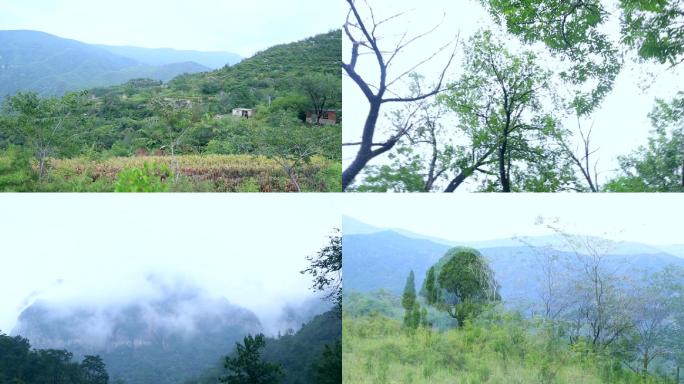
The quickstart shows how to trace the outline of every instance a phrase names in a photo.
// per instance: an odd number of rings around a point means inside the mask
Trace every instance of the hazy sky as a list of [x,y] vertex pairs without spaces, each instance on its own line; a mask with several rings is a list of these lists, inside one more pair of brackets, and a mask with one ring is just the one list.
[[559,218],[559,225],[565,230],[575,234],[601,236],[617,241],[637,242],[654,245],[683,244],[681,218],[684,213],[684,194],[489,194],[356,194],[344,207],[345,214],[368,224],[380,227],[406,229],[417,233],[455,241],[478,241],[553,234],[551,230],[535,224],[536,217]]
[[[599,171],[601,181],[614,176],[614,170],[618,168],[617,156],[627,154],[640,145],[646,144],[651,126],[647,115],[653,108],[655,98],[671,99],[680,89],[684,81],[684,64],[669,72],[666,67],[653,64],[638,64],[628,60],[616,81],[613,91],[594,114],[582,122],[585,129],[594,124],[592,136],[593,146],[598,147]],[[373,0],[372,4],[377,21],[400,11],[408,11],[407,16],[382,24],[375,33],[383,38],[381,42],[387,49],[407,30],[411,37],[432,28],[444,17],[444,21],[435,32],[400,53],[389,73],[388,77],[399,74],[431,54],[438,48],[458,36],[460,43],[465,42],[473,33],[482,28],[497,28],[484,8],[475,0],[450,1],[432,0],[421,3],[427,6],[417,8],[413,0]],[[343,80],[345,119],[343,138],[344,142],[355,142],[359,139],[368,107],[367,102],[352,80],[345,76]],[[425,76],[427,83],[434,83],[447,60],[449,51],[441,54],[416,70]],[[363,56],[357,64],[358,70],[369,79],[377,79],[373,56]],[[460,49],[447,74],[447,79],[454,81],[460,76],[463,56]],[[351,161],[358,147],[345,147],[343,154],[345,166]],[[351,49],[347,39],[343,37],[343,59],[348,62]],[[576,118],[563,119],[564,127],[576,130]],[[606,28],[606,32],[615,35],[619,27],[615,22]],[[372,165],[387,162],[387,156],[373,160]],[[387,123],[378,128],[379,133],[388,131]],[[510,37],[509,42],[514,46],[518,45],[516,38]],[[393,105],[385,104],[383,112],[388,112]],[[650,84],[646,90],[642,89],[645,84]]]
[[7,333],[11,330],[27,296],[38,293],[35,297],[67,302],[97,302],[118,301],[144,294],[147,289],[145,277],[152,272],[164,280],[188,282],[255,312],[260,318],[274,319],[287,301],[296,304],[312,297],[310,277],[298,273],[308,265],[305,256],[313,254],[325,244],[331,229],[340,225],[340,210],[323,194],[289,195],[284,194],[218,195],[127,195],[61,194],[57,195],[7,195],[0,199],[0,268],[3,274],[0,283],[0,330]]
[[129,45],[153,48],[164,47],[180,49],[230,51],[246,56],[280,43],[287,43],[340,27],[345,13],[342,1],[328,1],[323,7],[318,0],[294,0],[284,1],[262,0],[119,0],[115,1],[97,0],[34,0],[28,1],[0,0],[0,29],[25,29],[38,30],[88,43],[116,45]]

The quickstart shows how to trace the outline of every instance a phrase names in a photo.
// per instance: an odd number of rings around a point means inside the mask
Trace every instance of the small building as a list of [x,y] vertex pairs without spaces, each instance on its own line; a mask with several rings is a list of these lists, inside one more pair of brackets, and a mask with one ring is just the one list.
[[321,124],[332,125],[337,123],[337,110],[322,110],[320,119],[317,119],[317,115],[316,111],[311,110],[306,112],[306,123],[316,124],[317,122]]
[[254,109],[242,108],[234,108],[232,111],[232,115],[241,117],[248,118],[252,117],[254,113]]

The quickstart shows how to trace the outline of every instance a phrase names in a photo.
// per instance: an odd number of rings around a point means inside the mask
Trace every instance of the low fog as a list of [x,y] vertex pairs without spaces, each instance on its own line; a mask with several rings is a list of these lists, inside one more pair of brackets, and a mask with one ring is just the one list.
[[[241,307],[256,314],[263,332],[273,335],[299,325],[292,311],[307,315],[324,311],[329,305],[320,301],[320,295],[311,290],[311,277],[299,273],[309,265],[305,258],[324,246],[333,227],[339,227],[340,213],[323,196],[259,195],[204,196],[200,199],[190,195],[162,196],[125,195],[121,196],[15,196],[0,202],[2,243],[0,263],[4,277],[0,282],[0,332],[9,333],[16,326],[18,315],[29,306],[50,308],[51,316],[66,318],[81,310],[90,325],[84,332],[91,340],[104,340],[111,334],[111,319],[118,311],[137,307],[151,323],[191,335],[198,319],[205,318],[226,305]],[[167,309],[161,310],[158,302],[174,297]]]

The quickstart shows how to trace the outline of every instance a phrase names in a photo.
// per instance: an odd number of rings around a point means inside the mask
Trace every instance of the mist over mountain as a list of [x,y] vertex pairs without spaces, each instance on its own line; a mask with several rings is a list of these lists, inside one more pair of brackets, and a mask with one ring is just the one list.
[[[496,240],[481,242],[438,242],[431,238],[418,238],[417,233],[411,237],[393,230],[383,230],[376,227],[377,231],[371,231],[373,227],[346,217],[343,226],[345,233],[343,240],[344,255],[345,291],[367,293],[382,289],[397,295],[401,294],[409,271],[414,270],[416,283],[419,288],[422,284],[427,270],[439,260],[447,250],[455,246],[466,246],[478,249],[488,260],[501,287],[501,294],[505,303],[523,306],[536,300],[542,278],[542,272],[539,266],[541,252],[552,252],[563,264],[572,264],[575,257],[574,253],[553,247],[563,239],[545,236],[527,239],[526,243],[512,239]],[[684,267],[684,259],[658,250],[658,248],[636,243],[629,243],[618,248],[611,248],[608,261],[613,269],[627,275],[640,276],[644,273],[657,272],[672,264]],[[499,244],[517,244],[512,246],[496,246]],[[358,229],[361,234],[348,234]]]
[[[21,91],[34,91],[45,96],[60,95],[69,91],[119,84],[135,78],[150,78],[156,80],[167,81],[183,73],[196,73],[210,70],[225,59],[224,65],[240,59],[229,53],[209,53],[163,49],[158,50],[132,47],[106,47],[88,44],[38,31],[24,30],[0,30],[0,98]],[[203,65],[194,60],[196,59],[212,65]]]
[[193,62],[210,69],[218,69],[228,65],[232,65],[242,60],[241,56],[237,54],[229,52],[215,51],[208,52],[189,50],[179,50],[168,48],[145,48],[129,46],[95,45],[117,55],[130,58],[145,64],[155,66],[187,62]]
[[[67,349],[79,358],[85,355],[101,355],[111,376],[123,378],[128,384],[169,383],[180,383],[213,367],[218,360],[233,350],[236,342],[248,334],[268,333],[258,316],[248,309],[232,304],[225,298],[213,295],[191,284],[166,280],[153,275],[147,277],[151,289],[143,289],[140,297],[120,298],[111,301],[39,299],[22,311],[11,334],[27,338],[35,349]],[[298,303],[285,304],[276,319],[282,332],[295,332],[317,315],[326,311],[330,307],[316,298]]]

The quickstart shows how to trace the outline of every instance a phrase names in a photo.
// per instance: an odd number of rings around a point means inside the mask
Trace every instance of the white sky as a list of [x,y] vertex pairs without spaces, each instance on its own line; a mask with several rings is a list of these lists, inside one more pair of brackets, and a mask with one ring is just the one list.
[[[679,91],[684,80],[684,65],[668,71],[665,66],[653,64],[637,64],[628,60],[617,79],[613,90],[600,107],[583,125],[585,129],[594,124],[592,135],[593,145],[601,149],[597,154],[599,161],[599,180],[603,181],[614,176],[614,170],[618,168],[617,156],[627,154],[640,145],[646,144],[651,126],[647,114],[652,110],[656,96],[668,100]],[[425,0],[417,10],[415,1],[405,0],[372,0],[376,21],[401,11],[409,11],[408,16],[382,25],[376,34],[384,37],[384,47],[391,47],[398,37],[406,31],[413,36],[432,28],[444,17],[444,21],[438,30],[401,53],[395,60],[395,69],[390,69],[388,77],[399,74],[432,53],[439,47],[452,40],[458,34],[460,42],[467,41],[470,36],[480,28],[497,28],[484,8],[475,0],[457,1]],[[368,107],[367,102],[352,80],[345,75],[343,81],[343,103],[345,114],[344,142],[354,142],[359,141]],[[447,60],[448,52],[444,52],[416,70],[426,77],[427,84],[434,83]],[[356,68],[369,82],[377,78],[374,71],[376,66],[371,56],[364,56],[359,61]],[[460,48],[448,72],[447,79],[453,81],[459,78],[463,56]],[[350,163],[358,147],[347,147],[343,148],[343,159],[345,167]],[[347,38],[343,36],[343,60],[348,63],[351,48]],[[572,117],[563,121],[565,128],[576,129],[576,119]],[[374,160],[370,164],[382,164],[388,162],[386,156]],[[380,123],[377,133],[387,132],[387,125]],[[392,104],[385,104],[381,112],[389,112]],[[611,25],[609,29],[615,30],[617,25]],[[644,84],[650,85],[646,90],[642,89]],[[379,141],[384,137],[380,135],[375,140]],[[511,36],[511,44],[517,40]]]
[[680,244],[684,242],[682,235],[681,218],[684,213],[684,194],[491,194],[362,194],[356,193],[344,207],[344,214],[368,224],[385,228],[401,228],[417,233],[455,241],[478,241],[510,238],[516,236],[526,237],[553,234],[551,230],[535,224],[536,217],[559,218],[561,227],[573,234],[599,236],[617,241],[627,241],[655,245]]
[[[0,269],[3,275],[0,284],[0,330],[9,333],[25,298],[35,291],[43,291],[39,296],[71,302],[81,300],[89,302],[134,298],[143,293],[145,274],[154,273],[162,278],[187,280],[214,295],[223,296],[233,303],[251,309],[261,318],[274,318],[287,301],[296,304],[315,295],[309,289],[312,277],[298,273],[308,265],[305,257],[313,254],[325,244],[332,228],[340,226],[340,211],[325,194],[234,194],[224,195],[212,194],[132,195],[91,194],[15,195],[0,198]],[[64,280],[60,286],[54,283],[59,279]]]
[[128,45],[152,48],[164,47],[208,51],[231,51],[247,57],[258,51],[277,44],[290,42],[341,27],[345,10],[342,1],[328,1],[323,7],[319,0],[293,0],[285,1],[263,0],[116,0],[0,0],[0,29],[24,29],[37,30],[88,43],[116,45]]

